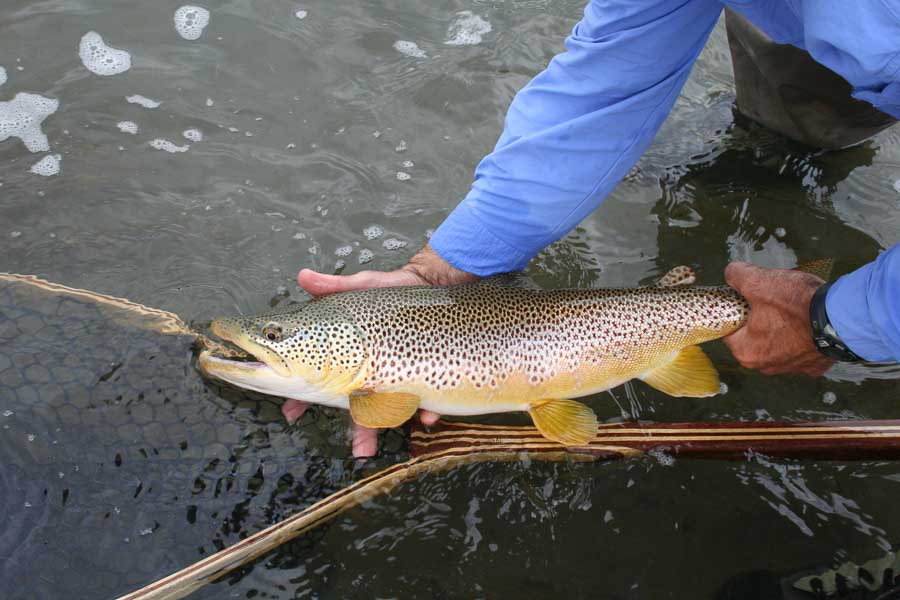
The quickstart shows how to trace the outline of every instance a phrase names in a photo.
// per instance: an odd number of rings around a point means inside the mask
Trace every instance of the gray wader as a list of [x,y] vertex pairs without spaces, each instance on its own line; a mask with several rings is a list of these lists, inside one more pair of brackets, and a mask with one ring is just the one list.
[[868,103],[851,98],[852,87],[845,79],[817,62],[805,51],[793,46],[776,43],[744,17],[726,8],[726,27],[735,75],[737,111],[742,115],[792,139],[814,147],[832,150],[847,147],[863,141],[895,123],[896,119]]

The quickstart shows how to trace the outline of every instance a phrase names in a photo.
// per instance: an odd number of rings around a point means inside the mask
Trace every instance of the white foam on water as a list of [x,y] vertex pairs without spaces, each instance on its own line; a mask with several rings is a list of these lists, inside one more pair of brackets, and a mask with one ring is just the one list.
[[306,239],[306,234],[301,232],[298,232],[293,235],[293,239],[302,240],[302,239]]
[[347,256],[351,254],[353,250],[352,246],[347,245],[336,248],[334,252],[336,256],[343,257]]
[[388,250],[394,250],[403,248],[407,246],[408,242],[394,238],[387,238],[382,242],[383,247]]
[[900,179],[899,179],[895,181],[893,185],[894,190],[900,193]]
[[365,264],[371,261],[374,257],[373,251],[363,248],[365,249],[360,250],[359,254],[358,259],[359,264]]
[[414,162],[410,160],[407,160],[403,162],[401,166],[405,168],[411,168],[415,166]]
[[210,14],[208,10],[201,7],[190,5],[186,5],[177,9],[173,16],[175,28],[179,35],[186,40],[193,41],[199,39],[210,20]]
[[315,243],[314,245],[308,248],[308,252],[313,255],[315,255],[319,254],[320,250],[319,246]]
[[822,402],[827,405],[831,405],[835,403],[837,399],[836,393],[828,391],[823,394],[822,398]]
[[453,46],[470,45],[475,45],[481,43],[483,35],[492,31],[492,25],[481,17],[469,11],[462,11],[457,14],[455,19],[449,26],[447,32],[447,38],[444,44]]
[[131,55],[126,51],[108,46],[100,35],[94,31],[90,31],[81,38],[79,49],[79,56],[84,66],[93,73],[102,76],[110,76],[123,73],[131,68]]
[[5,68],[1,66],[0,67],[0,86],[2,86],[7,80],[7,73]]
[[39,175],[46,177],[52,176],[58,174],[60,170],[61,154],[47,155],[30,168],[30,172]]
[[193,142],[199,142],[203,140],[203,134],[200,130],[195,128],[190,129],[186,130],[182,133],[183,137]]
[[211,107],[214,106],[214,102],[213,99],[209,98],[207,98],[205,104],[207,107]]
[[308,11],[302,9],[295,11],[295,17],[300,20],[301,20],[305,19],[308,15]]
[[24,92],[16,95],[10,102],[0,102],[0,142],[12,137],[18,137],[30,152],[47,152],[50,148],[49,141],[41,129],[42,122],[49,116],[56,112],[59,106],[59,100],[46,98],[39,95]]
[[179,146],[168,140],[157,138],[148,143],[153,148],[170,153],[183,153],[188,151],[190,145]]
[[122,121],[117,124],[118,129],[124,133],[134,135],[138,133],[139,129],[138,125],[134,122],[130,121]]
[[381,236],[384,232],[382,228],[376,225],[373,225],[368,227],[363,230],[363,234],[368,240],[372,240],[376,239]]
[[395,148],[395,151],[399,153],[402,152],[406,151],[408,147],[406,141],[401,139],[399,143]]
[[338,259],[335,263],[334,269],[337,270],[343,269],[346,265],[346,261],[342,259]]
[[399,40],[393,43],[393,48],[400,53],[413,58],[427,58],[426,54],[415,42],[403,40]]
[[139,105],[145,108],[154,109],[160,106],[161,102],[146,97],[138,94],[134,94],[136,95],[127,96],[126,101],[130,103]]
[[405,172],[399,171],[396,174],[396,176],[397,180],[402,181],[406,181],[411,179],[411,175]]
[[785,228],[781,227],[777,227],[774,231],[774,235],[778,238],[782,238],[786,235],[786,231]]

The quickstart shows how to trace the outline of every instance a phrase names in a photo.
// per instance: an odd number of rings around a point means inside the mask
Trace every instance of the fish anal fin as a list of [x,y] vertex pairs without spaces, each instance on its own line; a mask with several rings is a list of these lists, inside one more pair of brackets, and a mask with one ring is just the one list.
[[695,345],[684,348],[668,363],[658,366],[638,377],[654,388],[672,396],[681,397],[706,397],[718,394],[720,390],[720,382],[718,372],[701,348]]
[[659,287],[669,287],[693,284],[696,280],[696,274],[691,267],[685,265],[681,265],[673,268],[664,275],[656,284]]
[[529,412],[535,425],[544,437],[567,446],[585,446],[596,437],[598,426],[597,417],[589,407],[577,401],[566,399],[555,399],[551,400],[540,400],[532,403]]
[[400,426],[414,415],[420,403],[420,397],[413,394],[398,392],[358,392],[350,395],[349,400],[351,417],[355,423],[368,427],[377,428],[388,428]]

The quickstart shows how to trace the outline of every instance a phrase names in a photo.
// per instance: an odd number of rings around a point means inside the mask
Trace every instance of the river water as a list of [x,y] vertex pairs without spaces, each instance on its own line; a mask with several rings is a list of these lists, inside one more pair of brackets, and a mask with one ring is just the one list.
[[[18,93],[16,134],[0,143],[0,271],[25,273],[167,309],[198,323],[222,313],[249,312],[304,297],[293,280],[299,267],[342,273],[397,267],[417,250],[468,189],[473,168],[495,142],[512,95],[556,54],[581,11],[581,1],[403,1],[239,0],[205,2],[210,21],[174,22],[181,2],[120,0],[4,0],[0,10],[0,104],[9,116]],[[759,598],[765,586],[808,570],[878,558],[900,541],[900,516],[892,499],[900,489],[900,466],[893,463],[834,463],[753,458],[737,463],[658,457],[612,463],[479,465],[427,477],[357,509],[198,594],[197,598]],[[6,525],[0,533],[0,598],[114,597],[209,554],[404,456],[405,442],[397,432],[384,434],[380,458],[356,463],[349,457],[346,413],[313,408],[296,428],[282,424],[276,401],[202,383],[183,348],[172,347],[169,358],[141,367],[127,338],[95,339],[96,359],[106,365],[130,356],[124,369],[94,383],[100,395],[133,367],[133,380],[98,405],[49,398],[39,384],[0,385],[0,504]],[[533,262],[529,273],[545,287],[629,286],[651,281],[677,264],[693,264],[703,283],[718,283],[731,259],[787,268],[799,261],[833,255],[839,273],[855,269],[900,239],[900,128],[889,129],[855,150],[817,155],[753,125],[735,123],[730,59],[721,22],[651,149],[598,211]],[[713,399],[672,399],[638,383],[589,399],[601,419],[664,421],[885,418],[899,416],[897,371],[845,369],[823,379],[764,377],[739,368],[720,343],[708,345],[729,392]]]

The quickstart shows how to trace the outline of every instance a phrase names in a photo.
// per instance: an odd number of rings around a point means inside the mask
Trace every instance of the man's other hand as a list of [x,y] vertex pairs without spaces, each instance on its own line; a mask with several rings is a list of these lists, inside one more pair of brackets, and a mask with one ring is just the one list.
[[751,310],[748,321],[741,329],[723,339],[742,366],[758,370],[765,374],[796,373],[819,376],[825,373],[835,362],[819,352],[814,345],[809,314],[810,301],[817,288],[824,283],[819,277],[798,271],[778,269],[765,269],[746,263],[736,262],[728,265],[725,272],[726,281],[749,301]]

